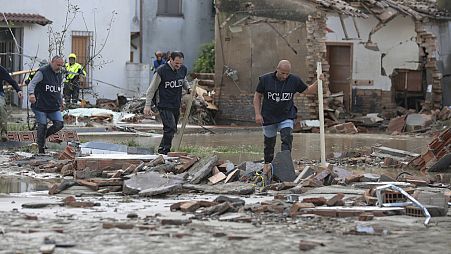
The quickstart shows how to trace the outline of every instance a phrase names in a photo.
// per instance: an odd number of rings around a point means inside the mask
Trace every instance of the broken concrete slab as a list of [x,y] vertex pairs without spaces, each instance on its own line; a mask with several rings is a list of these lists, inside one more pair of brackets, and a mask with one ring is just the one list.
[[182,188],[182,184],[180,183],[176,184],[167,184],[163,186],[152,188],[146,189],[139,192],[139,196],[143,197],[147,197],[161,195],[163,194],[176,192],[176,191],[181,189]]
[[413,195],[415,199],[423,205],[429,210],[434,210],[434,215],[431,214],[431,216],[445,216],[448,212],[448,202],[447,198],[444,194],[440,192],[434,193],[435,192],[422,191],[418,191]]
[[362,178],[359,180],[362,182],[378,182],[380,178],[380,175],[375,174],[371,173],[364,173]]
[[213,201],[219,203],[228,202],[234,206],[243,206],[245,205],[245,201],[243,199],[237,198],[233,198],[225,196],[219,196]]
[[310,190],[305,193],[305,195],[325,194],[333,194],[340,193],[354,195],[363,195],[365,191],[366,190],[361,189],[357,189],[345,186],[335,185],[331,186],[328,186],[320,187],[313,189]]
[[432,123],[432,115],[419,114],[413,113],[415,114],[411,114],[407,115],[406,122],[406,131],[410,132],[411,131],[419,130],[420,129],[424,129],[424,128]]
[[218,216],[223,214],[229,211],[230,210],[234,210],[234,212],[236,212],[233,207],[229,202],[225,202],[206,208],[201,214],[213,216]]
[[343,181],[348,177],[349,177],[353,174],[344,168],[337,166],[333,166],[332,172],[337,176],[337,179],[339,179]]
[[296,179],[296,175],[294,169],[293,161],[291,155],[291,151],[287,150],[285,150],[277,153],[273,161],[272,160],[273,172],[273,177],[274,177],[279,180],[285,182],[292,182]]
[[212,170],[216,165],[218,163],[218,159],[217,155],[213,155],[215,156],[205,158],[195,164],[189,169],[188,174],[188,181],[192,184],[198,184],[205,178],[211,174]]
[[430,172],[451,172],[451,153],[450,153],[446,155],[445,155],[432,165],[428,170]]
[[224,184],[220,184],[209,186],[211,185],[199,185],[187,184],[183,184],[183,188],[185,189],[198,191],[206,193],[217,194],[241,195],[247,195],[251,194],[255,192],[254,186],[251,185],[246,183],[236,182],[231,182],[233,183]]
[[104,142],[90,141],[92,142],[87,142],[80,145],[82,155],[83,154],[127,154],[127,146],[125,145],[108,143]]
[[407,162],[412,160],[420,156],[420,154],[410,152],[393,148],[381,146],[373,146],[372,148],[372,152],[371,156],[373,156],[381,158],[388,158],[386,157],[392,158],[397,161],[403,161]]
[[[185,180],[179,176],[165,177],[156,172],[146,172],[144,173],[139,173],[133,176],[129,179],[124,181],[123,186],[123,193],[128,195],[132,195],[140,193],[142,191],[146,190],[146,196],[154,193],[163,194],[163,190],[169,191],[173,188],[177,188],[173,186],[175,185],[182,184]],[[162,187],[167,187],[166,189]]]
[[401,215],[404,211],[404,207],[388,207],[366,206],[342,207],[330,207],[322,206],[324,207],[306,208],[302,211],[315,214],[322,216],[333,217],[356,217],[363,213],[367,213],[370,212],[376,215],[376,214],[380,216],[385,215],[389,215],[389,214],[393,215],[396,213]]
[[255,177],[255,172],[260,171],[263,169],[263,163],[257,162],[248,161],[241,163],[237,168],[243,172],[244,173],[240,174],[240,181],[245,182],[249,181],[254,175]]

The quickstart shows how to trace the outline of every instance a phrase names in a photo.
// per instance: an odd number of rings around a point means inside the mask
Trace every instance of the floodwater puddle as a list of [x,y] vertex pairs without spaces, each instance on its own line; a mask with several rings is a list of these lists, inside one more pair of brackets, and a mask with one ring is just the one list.
[[[229,160],[235,163],[239,163],[244,161],[261,160],[263,157],[263,134],[260,132],[235,132],[237,133],[215,134],[190,134],[183,137],[182,147],[189,151],[189,150],[209,152],[219,155],[220,159],[225,160]],[[361,149],[367,150],[376,144],[420,154],[426,151],[427,147],[432,138],[420,136],[394,136],[383,134],[359,134],[355,135],[335,134],[326,134],[326,155],[335,152],[355,151]],[[294,160],[320,160],[320,143],[319,134],[309,133],[295,133],[294,135],[292,156]],[[101,140],[95,139],[99,141],[124,144],[131,143],[135,145],[150,148],[157,147],[162,137],[125,137],[103,136]],[[280,149],[280,137],[277,138],[276,151]]]
[[14,193],[30,192],[37,191],[41,191],[48,190],[48,186],[47,183],[42,181],[43,180],[38,180],[26,177],[26,178],[22,177],[8,176],[0,176],[0,193],[7,193],[5,194]]

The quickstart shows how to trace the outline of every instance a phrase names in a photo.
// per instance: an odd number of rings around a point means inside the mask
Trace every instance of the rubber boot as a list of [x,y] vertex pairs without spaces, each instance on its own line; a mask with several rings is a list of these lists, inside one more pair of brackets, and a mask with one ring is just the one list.
[[269,138],[265,136],[264,139],[264,159],[265,163],[271,163],[274,157],[274,150],[276,142],[276,136]]
[[41,154],[45,154],[45,143],[46,139],[47,125],[42,124],[38,124],[37,129],[37,138],[36,138],[38,146],[38,153]]
[[280,130],[281,140],[281,151],[289,150],[291,153],[292,147],[293,136],[292,133],[292,128],[284,128]]
[[60,121],[53,121],[53,123],[51,127],[49,127],[46,133],[46,138],[56,133],[64,127],[64,123]]

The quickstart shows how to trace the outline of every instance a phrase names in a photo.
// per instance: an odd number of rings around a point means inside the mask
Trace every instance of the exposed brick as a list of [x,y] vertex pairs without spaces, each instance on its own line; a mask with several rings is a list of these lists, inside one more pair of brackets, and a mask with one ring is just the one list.
[[326,204],[327,200],[323,197],[319,197],[317,198],[304,198],[302,201],[302,203],[311,203],[315,205],[316,206],[321,206]]
[[35,140],[35,133],[33,132],[23,132],[19,133],[19,141],[28,142],[34,142]]
[[7,135],[8,140],[11,141],[19,141],[19,134],[16,132],[8,132]]
[[326,205],[328,206],[332,206],[341,205],[336,203],[341,203],[338,201],[340,201],[344,198],[344,194],[342,193],[337,193],[337,194],[333,196],[333,197],[328,200],[327,199]]

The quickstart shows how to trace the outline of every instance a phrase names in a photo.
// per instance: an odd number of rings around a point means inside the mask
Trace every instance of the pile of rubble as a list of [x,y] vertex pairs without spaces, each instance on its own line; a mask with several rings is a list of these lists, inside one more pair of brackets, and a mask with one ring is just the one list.
[[[154,155],[144,151],[135,151],[112,144],[85,144],[78,148],[69,146],[53,157],[43,156],[27,156],[19,152],[12,158],[22,165],[29,164],[37,173],[58,173],[64,177],[63,181],[52,186],[49,190],[50,195],[61,193],[77,186],[83,186],[98,194],[113,193],[138,197],[155,197],[185,193],[198,193],[222,195],[213,200],[188,200],[171,205],[170,210],[194,214],[198,218],[216,218],[224,221],[253,222],[255,218],[266,217],[273,219],[291,218],[301,216],[354,217],[360,220],[370,220],[377,216],[386,216],[400,214],[426,218],[425,225],[429,222],[431,216],[446,216],[451,198],[450,156],[451,138],[451,129],[446,129],[428,145],[429,151],[422,155],[382,146],[372,147],[372,151],[336,153],[329,159],[329,163],[322,166],[293,163],[289,150],[277,153],[269,175],[263,174],[264,165],[260,162],[244,162],[238,165],[228,161],[221,161],[216,155],[200,159],[187,153],[173,152],[167,155]],[[416,175],[413,171],[406,171],[397,175],[354,172],[345,166],[346,162],[352,165],[360,164],[403,169],[414,168],[418,170]],[[247,204],[241,199],[228,197],[223,195],[250,195],[256,193],[275,198],[254,204]],[[63,205],[71,207],[88,207],[99,205],[67,198]],[[431,153],[434,157],[435,165],[428,159]],[[430,171],[428,175],[420,175],[426,171]]]
[[398,112],[402,114],[402,115],[392,119],[390,121],[387,128],[387,132],[394,135],[406,132],[410,133],[433,132],[442,128],[450,126],[451,116],[451,108],[445,107],[441,110],[434,110],[429,112],[421,113],[415,113],[406,111],[402,108],[398,108]]

